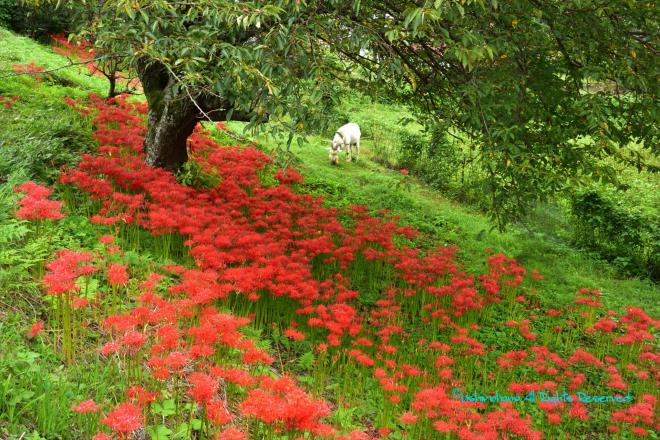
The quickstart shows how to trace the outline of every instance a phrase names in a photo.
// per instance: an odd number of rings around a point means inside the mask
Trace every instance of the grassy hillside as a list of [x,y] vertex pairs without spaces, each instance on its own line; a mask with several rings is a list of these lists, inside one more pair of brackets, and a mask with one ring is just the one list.
[[[468,267],[482,264],[484,249],[489,248],[516,258],[528,267],[537,268],[546,278],[544,294],[549,303],[569,301],[577,285],[603,289],[608,306],[617,307],[627,304],[644,306],[654,313],[660,312],[660,289],[653,283],[646,280],[621,278],[613,267],[575,249],[558,237],[515,227],[508,233],[491,232],[492,223],[475,209],[452,202],[414,179],[384,168],[371,160],[376,139],[381,148],[395,148],[401,130],[416,131],[416,125],[401,126],[400,119],[411,116],[405,109],[354,97],[347,100],[343,111],[362,127],[366,139],[362,143],[362,162],[349,164],[342,160],[339,167],[331,167],[327,158],[327,146],[330,134],[311,136],[308,143],[301,147],[294,143],[292,150],[306,179],[305,187],[310,193],[324,196],[330,205],[346,207],[351,204],[365,204],[375,210],[388,209],[401,217],[402,223],[412,225],[424,233],[429,245],[451,244],[458,245]],[[102,95],[107,87],[104,79],[87,75],[85,67],[74,67],[52,73],[44,80],[49,87],[34,87],[30,79],[24,77],[6,78],[0,82],[0,95],[24,95],[11,111],[4,109],[9,124],[4,127],[1,142],[3,153],[0,159],[0,174],[25,170],[34,178],[52,178],[60,162],[71,161],[78,152],[88,148],[89,128],[62,100],[64,96],[83,98],[91,91]],[[0,30],[0,65],[3,70],[11,70],[11,64],[27,64],[39,59],[38,65],[51,69],[68,64],[63,57],[27,38],[15,36],[4,30]],[[268,149],[278,141],[265,137],[258,140]],[[240,133],[242,128],[240,123],[231,123],[229,127]],[[53,167],[42,166],[52,160],[56,161]]]
[[[620,431],[620,438],[635,438],[639,432],[656,435],[648,417],[630,420],[617,414],[617,404],[554,408],[520,404],[512,410],[492,406],[478,412],[449,395],[451,387],[464,385],[507,392],[533,385],[579,386],[591,393],[633,392],[640,412],[654,410],[649,400],[658,398],[652,363],[657,324],[640,311],[624,312],[624,306],[643,307],[652,318],[660,313],[660,288],[649,280],[620,277],[616,269],[574,248],[558,235],[513,227],[506,233],[491,231],[489,220],[475,209],[451,201],[409,176],[376,164],[373,149],[395,147],[401,130],[418,131],[419,126],[398,127],[407,110],[353,95],[342,110],[361,126],[365,137],[358,163],[328,164],[328,132],[310,137],[307,144],[293,147],[294,164],[305,180],[279,171],[260,150],[227,148],[236,141],[215,127],[207,127],[220,144],[196,150],[196,162],[177,180],[136,160],[145,109],[138,98],[110,103],[87,99],[89,92],[104,93],[105,82],[76,67],[34,77],[16,76],[0,78],[0,94],[11,102],[0,110],[0,246],[0,379],[0,439],[86,439],[101,431],[119,438],[184,439],[269,439],[320,438],[323,431],[343,440],[439,438],[439,432],[477,429],[485,434],[514,432],[528,439],[540,431],[548,438],[594,438]],[[49,70],[68,63],[49,48],[0,29],[0,76],[32,62]],[[59,220],[17,218],[17,208],[28,208],[42,207]],[[390,224],[380,210],[386,210],[421,233],[416,239]],[[533,364],[542,344],[558,367],[544,370]],[[264,136],[255,140],[268,153],[281,141]],[[14,188],[30,179],[52,186],[53,190],[28,184],[17,194]],[[105,152],[97,153],[94,133],[103,135]],[[457,245],[455,258],[444,253],[433,248]],[[442,412],[441,417],[424,412],[425,404]],[[365,205],[371,215],[349,209],[353,205]],[[206,141],[204,132],[193,137],[201,146]],[[60,181],[61,164],[72,170]],[[182,183],[213,183],[211,189]],[[79,99],[77,105],[64,104],[64,97]],[[229,128],[239,133],[243,125],[230,122]],[[82,152],[93,152],[76,167]],[[307,194],[323,198],[318,206]]]
[[[571,301],[577,286],[587,286],[604,290],[604,300],[609,307],[616,308],[630,304],[644,307],[656,314],[660,311],[660,288],[653,282],[645,279],[622,277],[615,268],[571,246],[563,236],[549,232],[531,231],[515,225],[507,232],[492,231],[493,225],[486,216],[474,208],[456,203],[420,183],[417,179],[383,167],[372,160],[374,145],[372,129],[380,131],[379,143],[392,148],[399,140],[399,131],[419,129],[414,126],[399,128],[401,119],[410,115],[399,107],[352,98],[344,109],[361,127],[367,138],[362,142],[361,161],[348,164],[343,158],[338,167],[332,166],[327,158],[330,135],[312,136],[304,146],[292,145],[292,151],[297,159],[294,163],[305,176],[305,190],[324,197],[331,206],[346,207],[354,203],[367,205],[373,210],[387,209],[401,217],[401,222],[415,227],[421,231],[428,246],[449,244],[458,246],[466,268],[473,271],[483,269],[484,249],[504,253],[519,260],[527,267],[539,270],[545,277],[542,296],[549,304],[565,304]],[[265,146],[277,145],[278,140],[264,136],[259,142]],[[229,123],[230,128],[242,133],[242,123]]]

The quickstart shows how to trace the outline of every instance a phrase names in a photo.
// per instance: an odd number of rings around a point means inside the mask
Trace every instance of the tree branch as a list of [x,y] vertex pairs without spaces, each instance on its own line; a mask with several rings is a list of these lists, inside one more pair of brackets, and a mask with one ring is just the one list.
[[[54,72],[68,68],[81,65],[85,65],[96,61],[111,58],[123,57],[119,55],[106,55],[98,57],[89,60],[77,62],[70,62],[70,64],[51,69],[40,71],[36,71],[20,72],[12,71],[5,75],[0,76],[0,80],[1,79],[18,76],[27,75],[41,75],[50,73]],[[8,70],[4,72],[10,72]],[[0,71],[0,74],[4,73]]]

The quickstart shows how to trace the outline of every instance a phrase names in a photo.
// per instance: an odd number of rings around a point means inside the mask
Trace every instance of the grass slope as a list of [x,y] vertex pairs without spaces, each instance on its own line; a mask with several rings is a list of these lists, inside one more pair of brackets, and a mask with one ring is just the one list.
[[[483,269],[484,250],[489,248],[517,259],[526,267],[538,269],[545,278],[541,295],[548,303],[566,304],[573,300],[575,291],[581,287],[602,289],[605,303],[608,307],[619,308],[626,304],[644,307],[654,316],[660,311],[660,287],[646,279],[620,277],[615,268],[573,247],[562,238],[549,232],[533,232],[514,226],[506,232],[491,231],[492,224],[485,215],[471,207],[455,203],[411,177],[383,167],[371,160],[375,139],[366,139],[362,142],[361,161],[348,164],[344,159],[337,167],[330,165],[327,155],[328,136],[311,136],[303,147],[291,146],[296,158],[295,164],[306,177],[305,187],[309,192],[325,197],[329,204],[344,207],[350,204],[364,204],[374,210],[387,209],[401,217],[401,223],[419,228],[429,246],[450,244],[460,247],[459,253],[468,270],[474,272]],[[363,133],[369,134],[372,127],[390,127],[384,134],[386,145],[389,139],[397,139],[399,120],[409,114],[400,108],[372,102],[355,100],[350,102],[345,110],[362,127]],[[265,137],[257,139],[264,145],[272,145],[278,140]],[[229,127],[241,131],[241,123],[231,123]]]
[[[410,114],[403,108],[353,97],[347,100],[343,111],[361,125],[364,135],[361,162],[348,164],[344,161],[337,167],[331,167],[327,159],[327,145],[329,134],[311,136],[302,147],[295,145],[291,148],[298,160],[296,164],[306,177],[305,187],[309,192],[324,196],[331,205],[365,204],[375,210],[388,209],[400,216],[403,223],[417,227],[424,235],[429,246],[448,244],[458,245],[467,270],[482,269],[484,249],[489,248],[520,260],[526,267],[538,269],[546,278],[542,295],[550,303],[568,303],[578,288],[585,286],[603,290],[605,304],[614,309],[629,304],[646,307],[655,316],[660,310],[660,288],[648,280],[620,277],[612,266],[575,249],[559,237],[540,232],[533,233],[516,227],[505,233],[489,232],[492,225],[486,217],[471,207],[455,203],[409,177],[387,169],[370,160],[376,137],[380,148],[391,148],[398,138],[400,120]],[[0,79],[0,95],[29,96],[15,103],[11,113],[2,108],[9,123],[3,127],[0,139],[0,173],[15,172],[24,165],[31,177],[52,178],[59,163],[73,159],[68,156],[82,150],[90,129],[75,113],[61,102],[64,96],[78,98],[86,96],[89,92],[103,93],[107,84],[103,79],[87,75],[85,67],[73,67],[50,74],[40,87],[33,87],[30,80],[20,76]],[[11,65],[34,63],[49,69],[67,65],[67,60],[50,49],[31,40],[0,29],[0,71],[11,71]],[[257,138],[265,146],[273,145],[278,140],[265,136]],[[43,163],[54,160],[53,174],[43,170]],[[241,131],[241,123],[231,123],[230,128]],[[418,130],[418,126],[412,124],[403,129]]]
[[91,126],[64,103],[64,97],[85,98],[91,91],[102,94],[107,84],[102,79],[87,75],[87,68],[80,66],[59,70],[42,76],[40,82],[36,82],[29,76],[14,76],[14,66],[32,64],[50,70],[69,64],[68,60],[51,49],[41,45],[28,38],[20,37],[0,28],[0,96],[20,98],[10,107],[0,106],[0,119],[2,123],[0,130],[0,178],[22,173],[41,181],[52,181],[57,177],[60,165],[74,161],[81,153],[90,149]]
[[[0,95],[21,97],[12,107],[0,107],[0,118],[4,124],[0,131],[0,176],[9,182],[0,185],[0,246],[5,246],[11,252],[0,252],[0,272],[12,267],[11,279],[0,276],[0,376],[10,378],[0,384],[0,438],[41,438],[39,433],[55,438],[70,438],[72,422],[67,402],[79,401],[95,392],[98,400],[111,399],[120,387],[112,381],[114,371],[91,372],[99,365],[87,365],[71,372],[64,371],[44,340],[26,341],[23,336],[25,328],[43,313],[38,284],[33,282],[21,290],[21,284],[37,278],[39,264],[56,249],[93,241],[95,230],[83,217],[70,217],[62,223],[56,235],[46,242],[33,243],[20,222],[10,216],[15,202],[11,189],[14,184],[27,178],[49,181],[57,176],[57,165],[69,162],[92,145],[90,125],[62,103],[64,97],[82,98],[92,91],[102,94],[105,88],[104,80],[87,76],[84,69],[72,68],[51,74],[35,86],[25,77],[0,78]],[[375,210],[388,209],[401,217],[401,222],[418,228],[423,234],[423,245],[429,247],[455,243],[460,249],[459,254],[468,272],[483,272],[485,248],[517,258],[527,268],[536,268],[546,277],[539,292],[546,303],[558,306],[571,302],[577,289],[585,287],[602,289],[607,307],[616,308],[629,304],[645,307],[652,315],[658,315],[660,288],[646,280],[620,278],[611,266],[594,260],[554,236],[513,228],[507,233],[489,232],[491,225],[486,217],[473,209],[454,203],[409,177],[382,167],[370,160],[375,133],[383,143],[396,138],[398,121],[408,113],[402,108],[352,98],[348,101],[345,110],[370,139],[364,141],[361,161],[357,163],[342,162],[339,167],[331,167],[327,158],[327,134],[312,136],[307,144],[293,148],[298,167],[306,177],[304,190],[324,197],[330,205],[345,207],[351,204],[364,204]],[[49,69],[64,65],[68,62],[48,48],[0,29],[0,72],[12,71],[11,65],[34,63]],[[258,140],[265,145],[273,145],[276,140],[263,137]],[[229,127],[239,130],[241,125],[232,123]]]

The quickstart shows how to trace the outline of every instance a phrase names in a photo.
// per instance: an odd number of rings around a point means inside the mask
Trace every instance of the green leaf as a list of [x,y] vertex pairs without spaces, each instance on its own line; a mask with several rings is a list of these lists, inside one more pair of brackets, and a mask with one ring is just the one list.
[[155,427],[148,427],[147,429],[150,435],[152,440],[169,440],[170,436],[173,432],[172,430],[167,427],[163,425],[159,425]]
[[151,405],[151,409],[154,413],[163,417],[167,417],[176,414],[176,404],[174,399],[169,399],[160,403],[156,402]]
[[299,358],[298,364],[301,369],[306,370],[310,370],[314,365],[314,363],[316,359],[314,354],[312,351],[308,351]]

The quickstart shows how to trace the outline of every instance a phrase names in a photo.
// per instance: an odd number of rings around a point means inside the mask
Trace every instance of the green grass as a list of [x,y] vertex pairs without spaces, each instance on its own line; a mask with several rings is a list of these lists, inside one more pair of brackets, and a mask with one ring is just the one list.
[[[619,309],[627,305],[643,307],[656,317],[660,311],[660,288],[650,280],[623,277],[615,267],[586,252],[572,247],[562,230],[551,231],[551,226],[556,228],[557,220],[552,218],[548,226],[531,231],[519,226],[513,226],[503,233],[493,230],[493,225],[486,216],[475,208],[457,203],[421,183],[418,179],[381,166],[373,160],[375,149],[384,147],[375,145],[371,133],[374,126],[384,134],[380,142],[390,148],[397,142],[399,130],[417,131],[420,127],[415,124],[400,128],[399,120],[410,115],[404,108],[352,98],[345,109],[360,126],[366,138],[361,144],[360,162],[347,163],[343,157],[339,166],[332,166],[328,159],[328,142],[331,134],[311,136],[302,147],[294,144],[291,149],[295,157],[294,163],[305,176],[304,190],[324,197],[329,205],[341,207],[357,204],[367,205],[374,211],[386,209],[401,217],[401,223],[417,227],[422,233],[423,246],[457,245],[460,249],[458,253],[469,272],[479,272],[485,268],[485,248],[517,258],[528,270],[538,269],[545,278],[540,294],[547,304],[566,304],[572,301],[577,290],[582,287],[602,289],[606,307]],[[262,135],[256,140],[266,147],[277,144],[278,140]],[[228,126],[240,133],[244,124],[233,122]],[[542,217],[551,217],[552,213],[545,212]]]
[[92,151],[91,125],[64,103],[64,97],[84,98],[93,91],[102,95],[106,83],[99,78],[87,76],[85,67],[65,69],[46,75],[38,82],[27,76],[4,76],[13,73],[13,64],[25,65],[31,63],[50,69],[68,64],[67,60],[49,48],[0,28],[0,96],[19,96],[10,108],[0,104],[0,270],[0,393],[0,439],[43,439],[70,438],[76,435],[77,423],[69,408],[86,396],[95,394],[102,398],[111,398],[121,382],[117,377],[110,379],[105,375],[112,373],[99,362],[89,361],[84,368],[63,369],[61,357],[53,352],[49,334],[45,333],[31,340],[25,338],[25,333],[35,321],[45,319],[47,307],[42,300],[41,287],[38,282],[45,262],[57,249],[82,247],[96,233],[78,216],[72,216],[39,236],[32,235],[26,221],[15,219],[16,197],[11,188],[28,179],[51,183],[58,178],[60,165],[75,163],[82,152]]
[[[406,109],[352,96],[342,110],[361,126],[363,133],[361,160],[357,163],[348,163],[344,160],[336,167],[331,166],[327,158],[327,146],[331,133],[310,136],[303,146],[292,146],[297,165],[306,176],[305,190],[323,196],[329,204],[344,207],[354,204],[364,204],[375,210],[388,209],[401,217],[401,222],[420,229],[426,246],[451,244],[460,246],[460,255],[468,271],[484,268],[484,249],[489,248],[519,259],[528,269],[538,269],[545,277],[542,295],[549,302],[565,303],[571,300],[575,291],[582,286],[602,289],[608,306],[616,308],[629,304],[643,306],[656,316],[660,308],[660,290],[656,284],[644,279],[620,277],[614,267],[572,247],[560,234],[533,232],[515,226],[505,233],[491,231],[492,225],[486,217],[474,208],[456,203],[423,185],[416,180],[380,166],[372,160],[375,149],[394,148],[401,130],[418,131],[421,127],[415,123],[401,127],[401,119],[411,116]],[[30,177],[52,179],[58,171],[47,163],[54,156],[62,163],[73,160],[89,144],[89,126],[61,102],[65,95],[79,99],[92,91],[102,94],[106,86],[104,79],[87,76],[84,66],[56,71],[53,80],[46,80],[35,87],[32,79],[24,77],[3,78],[0,82],[0,95],[18,95],[22,97],[12,108],[0,110],[7,121],[0,138],[0,173],[22,169]],[[66,60],[49,48],[0,29],[0,71],[10,70],[10,64],[26,64],[32,62],[47,68],[55,68],[66,64]],[[276,145],[277,140],[266,136],[256,139],[267,147]],[[241,132],[241,123],[231,123],[229,127]]]
[[70,68],[43,75],[39,83],[31,76],[10,76],[14,71],[12,65],[23,65],[34,63],[47,69],[52,69],[69,64],[66,59],[49,48],[24,37],[20,37],[0,28],[0,96],[19,96],[18,100],[10,107],[0,106],[0,119],[2,123],[2,134],[0,138],[0,178],[5,179],[11,174],[22,174],[26,177],[48,182],[56,179],[61,165],[74,162],[81,152],[90,151],[91,128],[88,122],[80,118],[79,114],[64,103],[64,97],[84,98],[93,91],[102,95],[106,83],[100,78],[88,76],[84,66]]
[[[14,202],[11,187],[28,177],[50,182],[57,176],[59,164],[70,163],[93,145],[90,125],[62,103],[64,97],[83,98],[91,91],[102,94],[106,85],[102,79],[86,76],[84,69],[73,68],[60,71],[37,85],[29,77],[0,78],[0,95],[21,97],[11,108],[0,107],[0,117],[4,124],[0,132],[0,178],[8,178],[8,183],[0,184],[0,374],[7,384],[0,383],[0,438],[70,438],[74,424],[68,407],[91,395],[100,400],[115,400],[121,386],[115,372],[101,368],[101,363],[64,371],[60,359],[42,337],[29,341],[22,335],[35,320],[43,319],[46,308],[40,299],[40,287],[34,280],[45,258],[57,248],[93,247],[96,231],[83,216],[72,216],[58,223],[49,240],[32,240],[21,222],[11,217]],[[331,132],[313,136],[302,147],[294,146],[295,164],[307,178],[301,190],[324,197],[330,206],[345,207],[355,204],[366,204],[374,211],[386,209],[401,217],[401,222],[421,230],[420,245],[428,248],[445,245],[456,245],[467,272],[481,273],[485,267],[485,248],[515,257],[528,269],[538,269],[545,277],[540,289],[540,298],[548,305],[560,306],[572,301],[576,290],[582,287],[599,288],[604,292],[603,300],[608,307],[617,309],[627,305],[641,306],[657,317],[660,310],[660,288],[648,280],[621,277],[614,267],[570,246],[559,230],[550,230],[559,223],[548,214],[549,224],[534,233],[514,226],[506,233],[491,231],[492,223],[475,208],[456,203],[424,185],[414,178],[383,167],[372,160],[377,148],[385,148],[393,154],[398,139],[400,119],[408,116],[406,109],[353,97],[346,102],[345,112],[361,126],[365,137],[359,163],[348,163],[343,159],[338,167],[329,165],[327,147]],[[11,70],[11,64],[36,63],[50,69],[66,64],[66,60],[48,48],[0,29],[0,71]],[[374,404],[361,408],[335,412],[333,421],[346,428],[354,426],[355,419]],[[266,147],[275,146],[277,140],[263,136],[257,139]],[[416,131],[420,126],[412,124],[402,129]],[[241,124],[231,122],[230,127],[240,132]]]

